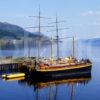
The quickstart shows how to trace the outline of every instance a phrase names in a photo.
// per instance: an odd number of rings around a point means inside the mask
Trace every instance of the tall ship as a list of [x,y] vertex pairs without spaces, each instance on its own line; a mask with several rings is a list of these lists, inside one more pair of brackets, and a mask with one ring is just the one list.
[[[56,78],[63,76],[70,75],[68,76],[73,75],[77,75],[77,72],[89,71],[91,70],[92,62],[88,59],[83,59],[79,60],[76,58],[74,52],[75,54],[75,47],[74,42],[75,44],[75,39],[74,37],[70,37],[68,38],[72,38],[73,42],[73,55],[69,57],[61,58],[59,55],[59,47],[60,49],[59,43],[60,39],[59,34],[58,22],[59,23],[57,16],[56,17],[56,22],[55,20],[56,28],[56,36],[57,52],[57,57],[55,60],[52,55],[53,55],[53,44],[52,46],[53,39],[51,39],[51,57],[49,59],[43,58],[40,57],[40,37],[38,39],[38,56],[36,60],[35,66],[31,71],[31,72],[33,76],[36,75],[36,77],[42,77],[49,78],[58,77]],[[41,13],[39,9],[39,16],[34,16],[37,17],[39,20],[39,25],[38,27],[40,36],[41,36],[41,18],[45,18],[43,17],[41,17]]]

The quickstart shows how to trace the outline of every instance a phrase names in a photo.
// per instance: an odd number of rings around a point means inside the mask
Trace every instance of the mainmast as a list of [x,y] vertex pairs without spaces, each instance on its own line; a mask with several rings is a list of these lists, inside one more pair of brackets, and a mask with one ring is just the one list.
[[38,43],[38,49],[37,47],[38,51],[38,56],[37,54],[38,58],[38,62],[39,61],[40,55],[40,48],[41,36],[41,27],[53,27],[51,26],[41,26],[41,19],[52,19],[50,18],[42,17],[41,14],[40,5],[39,8],[39,12],[38,16],[31,16],[29,17],[33,17],[38,19],[38,27],[37,26],[35,27],[28,27],[31,28],[38,28],[38,34],[39,32]]
[[59,58],[59,37],[58,30],[59,32],[58,27],[58,18],[56,13],[56,33],[57,37],[56,35],[57,39],[57,61]]
[[39,16],[37,16],[39,19],[39,30],[38,28],[39,32],[38,43],[38,61],[40,57],[40,40],[41,34],[40,36],[41,28],[41,16],[40,5],[39,8]]
[[[59,44],[60,40],[59,35],[59,31],[62,30],[68,29],[69,28],[64,28],[60,29],[58,25],[59,23],[66,22],[64,21],[58,21],[58,17],[56,13],[56,21],[49,24],[55,23],[53,24],[56,24],[56,30],[49,30],[52,31],[56,31],[56,35],[57,47],[57,59],[58,61],[60,57],[59,50]],[[48,32],[49,32],[49,31],[48,30]]]

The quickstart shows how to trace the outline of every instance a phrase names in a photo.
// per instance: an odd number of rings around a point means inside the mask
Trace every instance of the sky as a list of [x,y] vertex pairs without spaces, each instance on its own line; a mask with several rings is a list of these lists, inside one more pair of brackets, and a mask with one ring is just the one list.
[[[43,19],[41,22],[42,25],[49,25],[47,24],[55,21],[56,13],[57,13],[59,21],[65,21],[65,23],[59,23],[59,28],[68,28],[68,29],[60,31],[59,32],[59,33],[61,37],[66,36],[74,36],[80,38],[99,38],[100,36],[100,0],[0,0],[0,22],[7,22],[13,24],[18,25],[26,29],[26,27],[35,26],[39,25],[38,24],[38,20],[34,18],[28,17],[38,15],[38,11],[39,7],[40,4],[41,12],[41,16],[52,18],[48,20],[47,19]],[[54,26],[53,28],[46,28],[48,29],[43,28],[42,31],[45,34],[51,36],[51,35],[55,35],[55,32],[47,32],[47,30],[51,30],[52,29],[54,30]],[[26,30],[33,31],[38,31],[35,29],[28,29]]]

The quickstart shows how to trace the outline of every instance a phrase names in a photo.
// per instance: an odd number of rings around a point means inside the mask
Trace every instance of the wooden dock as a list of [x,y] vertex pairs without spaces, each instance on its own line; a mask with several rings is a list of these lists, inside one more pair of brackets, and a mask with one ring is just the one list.
[[34,59],[36,58],[0,58],[0,71],[14,70],[19,70],[19,67],[20,69],[24,62],[25,63],[29,62],[33,64],[34,64]]
[[0,71],[11,70],[18,70],[19,68],[20,63],[9,63],[7,64],[0,64]]

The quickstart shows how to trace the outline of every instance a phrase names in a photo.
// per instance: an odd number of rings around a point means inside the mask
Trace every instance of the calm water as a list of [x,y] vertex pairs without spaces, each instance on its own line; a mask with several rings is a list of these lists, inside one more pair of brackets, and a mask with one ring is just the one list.
[[[3,100],[100,100],[100,64],[100,47],[98,46],[87,45],[82,43],[80,43],[76,49],[76,56],[79,58],[83,57],[86,58],[90,58],[93,63],[93,65],[91,73],[91,77],[89,76],[85,78],[77,78],[67,79],[45,83],[40,82],[38,83],[34,83],[34,79],[30,81],[31,80],[26,81],[25,79],[13,80],[5,81],[1,79],[0,82],[0,99]],[[3,56],[9,55],[9,56],[13,54],[15,56],[21,55],[20,56],[26,55],[26,56],[28,55],[27,50],[27,48],[23,54],[23,50],[19,50],[15,51],[11,50],[12,51],[7,50],[5,51],[1,51],[0,55]],[[72,51],[67,49],[68,46],[64,46],[64,49],[62,46],[63,52],[61,52],[61,56],[63,56],[71,54]],[[31,50],[31,55],[34,55],[34,52],[36,55],[36,50],[32,49]],[[49,55],[49,53],[48,49],[45,49],[44,52],[44,54],[42,50],[43,55],[46,55],[47,53],[46,52],[48,51],[48,55]],[[67,52],[64,52],[65,50]]]

